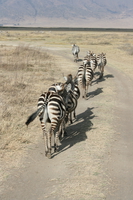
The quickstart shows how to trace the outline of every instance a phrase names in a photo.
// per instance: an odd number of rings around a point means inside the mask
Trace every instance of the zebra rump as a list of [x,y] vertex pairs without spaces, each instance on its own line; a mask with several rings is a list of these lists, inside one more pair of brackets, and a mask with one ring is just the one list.
[[91,85],[91,82],[94,76],[92,68],[91,69],[90,65],[86,64],[87,65],[80,65],[78,71],[78,75],[77,73],[78,77],[78,81],[80,85],[82,92],[82,96],[83,98],[85,97],[86,99],[86,93],[88,90],[89,85]]

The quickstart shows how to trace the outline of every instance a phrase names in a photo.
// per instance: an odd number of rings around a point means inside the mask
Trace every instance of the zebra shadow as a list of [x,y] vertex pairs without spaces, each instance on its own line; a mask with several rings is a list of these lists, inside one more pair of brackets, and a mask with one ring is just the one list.
[[93,85],[95,84],[99,84],[97,83],[100,82],[107,80],[109,78],[114,78],[114,75],[111,74],[103,75],[103,77],[99,79],[100,73],[101,72],[95,72],[95,80],[92,81]]
[[78,63],[79,62],[83,61],[83,59],[78,59]]
[[93,97],[98,95],[102,93],[103,93],[103,88],[98,88],[94,91],[90,92],[87,93],[87,97],[88,99],[93,98]]
[[92,129],[93,123],[91,121],[95,116],[92,111],[95,108],[88,108],[86,111],[78,115],[77,116],[76,121],[71,125],[70,125],[66,128],[67,136],[64,137],[61,141],[61,145],[59,147],[59,151],[57,153],[53,153],[52,157],[54,157],[59,154],[65,151],[73,146],[78,143],[86,140],[87,138],[86,132]]

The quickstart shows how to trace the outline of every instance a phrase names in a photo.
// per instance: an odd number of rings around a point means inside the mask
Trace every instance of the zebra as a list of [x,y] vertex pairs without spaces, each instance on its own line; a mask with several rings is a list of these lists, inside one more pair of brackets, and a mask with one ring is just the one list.
[[[62,97],[66,107],[67,107],[66,104],[67,106],[66,100],[67,96],[67,92],[66,89],[67,85],[64,83],[58,82],[53,84],[48,88],[48,92],[51,92],[56,93],[60,95],[62,96],[60,97]],[[64,135],[67,135],[65,125],[66,127],[65,123],[66,125],[66,121],[65,119],[67,115],[67,111],[66,114],[66,115],[61,124],[59,134],[59,138],[61,138],[61,135],[63,139]]]
[[74,89],[73,90],[74,94],[77,99],[78,100],[80,96],[80,92],[78,84],[78,80],[76,76],[75,76],[73,80],[74,84]]
[[88,51],[86,56],[84,57],[83,61],[83,65],[90,64],[91,69],[92,67],[93,72],[94,72],[97,66],[97,59],[96,54],[92,53],[94,52]]
[[71,89],[73,92],[76,98],[79,99],[80,95],[80,91],[78,85],[78,80],[76,75],[74,78],[73,78],[71,74],[68,74],[67,77],[64,77],[66,81],[66,85],[67,83],[69,87],[69,91]]
[[[68,108],[70,115],[70,121],[71,125],[73,123],[72,118],[72,112],[73,114],[74,119],[76,119],[76,109],[78,102],[78,100],[80,96],[80,91],[78,85],[78,81],[76,76],[73,78],[71,74],[68,74],[67,77],[64,77],[66,81],[66,85],[67,83],[69,88],[68,94],[69,92],[68,105],[69,107]],[[71,108],[70,110],[70,106],[71,104]]]
[[[77,99],[75,93],[76,93],[76,88],[75,88],[76,86],[74,88],[74,84],[72,80],[72,75],[70,74],[66,77],[64,77],[66,81],[65,83],[59,83],[53,84],[53,85],[49,87],[48,91],[56,92],[61,95],[65,103],[66,107],[66,123],[68,122],[68,117],[70,114],[70,122],[72,125],[72,112],[74,112],[74,118],[76,118],[75,110],[77,106]],[[73,91],[74,89],[75,89],[75,91]],[[79,95],[78,93],[77,95]]]
[[79,45],[78,47],[76,44],[73,44],[72,47],[72,53],[74,57],[74,62],[77,62],[78,60],[78,55],[80,51]]
[[88,63],[84,65],[80,65],[78,71],[77,75],[78,77],[78,82],[81,88],[82,92],[82,97],[86,99],[87,99],[87,93],[89,85],[91,85],[91,82],[94,76],[94,73],[91,67],[90,68],[90,64],[88,61]]
[[[67,80],[65,83],[58,82],[60,83],[53,84],[53,85],[49,87],[48,92],[55,92],[53,93],[57,92],[62,97],[66,107],[66,115],[61,127],[61,131],[60,136],[61,134],[63,139],[64,135],[67,135],[65,128],[65,125],[68,121],[69,115],[70,117],[70,124],[72,124],[73,123],[72,118],[72,112],[74,112],[74,118],[76,118],[75,110],[77,106],[77,99],[75,95],[75,92],[77,91],[72,92],[74,91],[72,90],[74,86],[74,84],[71,79],[72,79],[72,75],[67,76],[69,77],[65,77],[64,77],[66,81]],[[68,80],[66,79],[68,78]]]
[[[37,111],[30,115],[27,120],[25,124],[28,126],[37,116],[39,116],[43,132],[43,136],[45,143],[45,156],[49,158],[51,158],[51,149],[52,151],[51,142],[51,138],[53,134],[54,136],[54,151],[55,153],[58,149],[58,146],[60,130],[61,123],[63,123],[63,121],[66,115],[66,107],[62,97],[59,94],[51,92],[44,92],[39,98],[37,107],[38,107]],[[50,127],[49,131],[46,130],[46,126],[49,122],[50,126]]]
[[72,117],[72,113],[74,113],[74,117],[76,120],[76,114],[75,110],[77,106],[78,103],[77,100],[76,96],[75,96],[73,91],[71,90],[68,91],[67,104],[67,108],[66,106],[67,113],[66,118],[66,122],[68,122],[68,118],[70,115],[70,124],[74,123],[73,122]]
[[106,54],[102,52],[102,53],[97,55],[97,65],[100,71],[100,74],[99,79],[103,77],[104,72],[104,68],[107,63]]

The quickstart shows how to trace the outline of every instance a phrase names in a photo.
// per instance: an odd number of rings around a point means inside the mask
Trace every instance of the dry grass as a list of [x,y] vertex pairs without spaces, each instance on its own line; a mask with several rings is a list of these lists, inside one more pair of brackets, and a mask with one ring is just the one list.
[[125,53],[129,55],[133,55],[133,45],[129,44],[125,44],[121,46],[120,49],[124,51],[125,51]]
[[[1,109],[0,118],[0,148],[1,158],[3,163],[1,166],[6,169],[14,166],[18,165],[20,158],[23,153],[22,153],[27,145],[28,144],[37,140],[38,135],[36,134],[30,135],[27,131],[25,124],[26,119],[32,110],[31,107],[36,109],[37,101],[39,96],[43,91],[47,91],[48,86],[50,86],[53,81],[56,81],[56,70],[59,68],[55,64],[55,58],[48,53],[40,49],[42,48],[32,48],[28,45],[19,45],[15,47],[11,46],[7,46],[1,45],[0,48],[0,94],[1,92],[0,101],[0,111]],[[10,165],[6,164],[10,162]],[[11,160],[11,155],[12,157],[12,163]]]
[[36,110],[37,102],[39,97],[42,92],[47,91],[48,88],[53,82],[64,81],[62,76],[64,64],[63,61],[61,66],[57,64],[59,59],[58,56],[51,55],[51,54],[48,50],[46,51],[40,46],[38,47],[37,45],[33,47],[26,43],[15,43],[12,45],[8,45],[11,43],[3,42],[7,45],[1,44],[0,47],[0,94],[1,92],[0,101],[0,107],[1,111],[0,116],[0,154],[1,156],[0,163],[1,168],[0,173],[0,180],[4,180],[8,175],[8,173],[12,168],[19,167],[29,145],[37,142],[38,138],[42,137],[41,127],[39,122],[37,118],[37,124],[34,124],[27,132],[27,127],[25,126],[25,122],[30,114]]

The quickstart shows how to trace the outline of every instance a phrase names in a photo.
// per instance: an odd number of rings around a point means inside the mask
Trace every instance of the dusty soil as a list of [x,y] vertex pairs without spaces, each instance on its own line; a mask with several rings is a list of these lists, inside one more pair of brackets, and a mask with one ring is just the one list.
[[[77,110],[77,120],[72,125],[67,127],[68,136],[61,142],[60,148],[58,153],[53,155],[52,159],[46,158],[44,154],[44,144],[42,138],[40,125],[38,120],[35,121],[39,128],[34,131],[39,131],[38,141],[29,145],[27,156],[23,158],[21,167],[17,169],[11,170],[11,175],[7,177],[6,181],[2,183],[2,190],[0,200],[41,200],[45,199],[50,200],[66,200],[70,199],[79,200],[101,200],[105,199],[110,200],[133,200],[133,173],[133,136],[132,132],[133,128],[133,118],[132,114],[133,109],[132,105],[133,93],[133,80],[126,75],[114,68],[110,67],[109,62],[106,67],[104,76],[101,81],[94,80],[92,85],[89,89],[89,100],[79,99]],[[55,48],[48,49],[52,54],[57,55],[57,60],[60,66],[64,71],[65,74],[71,73],[75,75],[81,60],[77,63],[74,63],[69,49]],[[85,52],[80,55],[81,59],[84,56]],[[31,128],[32,123],[27,130]]]

